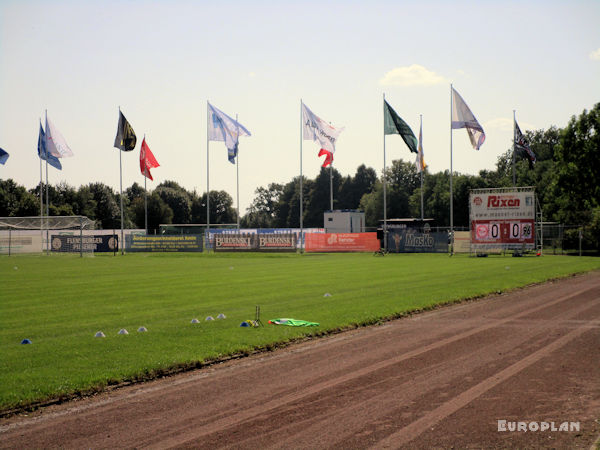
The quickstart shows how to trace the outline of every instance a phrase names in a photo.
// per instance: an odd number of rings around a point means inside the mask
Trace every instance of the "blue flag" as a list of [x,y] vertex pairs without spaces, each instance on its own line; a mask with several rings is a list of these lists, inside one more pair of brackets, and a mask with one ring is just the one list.
[[45,133],[40,122],[40,127],[38,141],[38,156],[43,160],[47,159],[48,163],[59,170],[61,170],[62,166],[58,158],[51,154],[47,153],[46,140]]
[[5,164],[9,156],[9,155],[6,151],[1,148],[0,149],[0,164]]

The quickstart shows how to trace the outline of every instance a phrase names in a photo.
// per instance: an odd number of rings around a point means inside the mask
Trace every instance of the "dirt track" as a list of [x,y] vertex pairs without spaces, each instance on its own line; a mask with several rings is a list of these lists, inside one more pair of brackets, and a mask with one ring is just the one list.
[[[14,417],[0,421],[0,448],[64,447],[69,448],[177,447],[296,448],[342,448],[521,447],[589,448],[600,435],[600,272],[589,274],[438,310],[377,326],[292,346],[284,350],[247,358],[50,408],[26,417]],[[580,431],[498,431],[498,421],[553,423],[557,429],[562,422],[579,422]]]

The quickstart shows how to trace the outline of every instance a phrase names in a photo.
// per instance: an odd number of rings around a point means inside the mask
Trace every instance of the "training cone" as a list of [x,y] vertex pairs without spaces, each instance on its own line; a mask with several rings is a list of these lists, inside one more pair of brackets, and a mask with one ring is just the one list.
[[105,337],[105,335],[102,331],[98,331],[95,335],[95,337],[100,338],[100,337],[103,338]]
[[196,318],[192,319],[191,322],[192,324],[196,324],[199,323],[199,320]]
[[142,326],[143,327],[138,328],[138,330],[136,331],[141,332],[147,332],[148,330],[146,328]]
[[326,293],[325,292],[324,297],[331,297],[331,294],[330,293]]
[[211,321],[216,320],[211,316],[207,316],[205,319],[205,321]]
[[246,321],[245,321],[241,323],[240,326],[241,327],[250,327],[250,324]]
[[125,329],[121,329],[118,333],[118,334],[123,335],[127,335],[129,334],[127,330]]
[[221,315],[220,313],[217,317],[217,319],[225,319],[226,317],[225,315],[221,313]]
[[32,344],[31,340],[29,339],[23,339],[21,342],[21,344]]

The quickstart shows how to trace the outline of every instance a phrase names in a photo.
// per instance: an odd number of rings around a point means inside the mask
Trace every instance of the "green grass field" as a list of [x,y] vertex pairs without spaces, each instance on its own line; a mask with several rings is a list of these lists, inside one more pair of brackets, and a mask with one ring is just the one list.
[[[123,256],[80,257],[71,255],[0,257],[0,412],[76,393],[89,392],[112,383],[142,379],[173,369],[198,366],[202,362],[287,342],[307,334],[313,335],[363,324],[434,305],[506,290],[574,273],[600,269],[600,258],[555,256],[513,258],[498,256],[483,258],[429,254],[411,254],[376,257],[370,254],[131,254]],[[267,324],[268,319],[289,317],[321,323],[318,328],[294,328]],[[238,325],[244,320],[253,319],[256,305],[260,305],[264,328],[242,328]],[[216,317],[220,312],[228,317],[224,320],[204,322],[206,315]],[[94,338],[96,331],[103,331],[107,338]],[[120,328],[126,328],[130,335],[117,335]],[[24,338],[32,340],[32,345],[20,345]],[[149,330],[145,333],[136,332],[141,325]],[[190,324],[193,318],[200,319],[200,324]]]

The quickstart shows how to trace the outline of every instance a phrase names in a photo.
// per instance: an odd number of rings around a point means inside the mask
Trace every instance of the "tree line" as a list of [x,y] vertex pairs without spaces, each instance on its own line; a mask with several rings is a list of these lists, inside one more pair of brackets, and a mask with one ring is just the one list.
[[[525,135],[538,160],[532,169],[523,158],[516,161],[516,186],[534,186],[543,211],[544,220],[591,227],[598,249],[600,238],[600,102],[589,111],[585,110],[578,116],[573,116],[564,130],[553,126],[546,130],[527,131]],[[49,187],[49,215],[83,215],[96,221],[98,228],[120,228],[120,197],[110,186],[98,182],[75,188],[63,183]],[[299,227],[300,179],[296,177],[284,184],[274,183],[256,189],[254,199],[240,220],[243,228]],[[175,181],[165,181],[148,193],[148,227],[150,233],[157,232],[159,224],[206,224],[206,193],[189,192]],[[367,227],[376,227],[383,216],[383,184],[375,169],[361,164],[354,174],[344,176],[336,169],[332,170],[334,209],[359,209],[365,212]],[[414,164],[400,159],[393,161],[386,171],[388,218],[420,217],[421,197],[420,176]],[[512,147],[499,157],[494,170],[482,170],[476,175],[453,173],[454,223],[456,227],[469,227],[468,195],[470,189],[506,187],[513,185]],[[330,209],[330,169],[322,169],[314,179],[303,177],[303,222],[305,227],[323,227],[323,211]],[[434,173],[425,170],[423,188],[424,216],[435,220],[438,226],[449,226],[449,171]],[[39,186],[29,190],[9,179],[0,181],[0,216],[39,216]],[[123,193],[125,228],[144,228],[144,189],[135,183]],[[226,191],[210,191],[211,224],[237,223],[237,216],[232,197]]]

